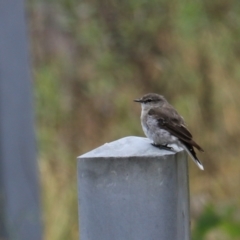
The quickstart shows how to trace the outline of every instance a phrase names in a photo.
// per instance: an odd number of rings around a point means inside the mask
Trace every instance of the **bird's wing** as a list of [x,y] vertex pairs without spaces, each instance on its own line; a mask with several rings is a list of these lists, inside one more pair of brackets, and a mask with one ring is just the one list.
[[189,144],[197,148],[198,150],[203,151],[203,149],[192,139],[192,135],[186,127],[184,123],[183,118],[179,115],[175,109],[171,108],[166,108],[162,109],[151,109],[148,113],[148,114],[153,116],[157,119],[159,127],[166,130],[176,137],[181,141],[184,143]]

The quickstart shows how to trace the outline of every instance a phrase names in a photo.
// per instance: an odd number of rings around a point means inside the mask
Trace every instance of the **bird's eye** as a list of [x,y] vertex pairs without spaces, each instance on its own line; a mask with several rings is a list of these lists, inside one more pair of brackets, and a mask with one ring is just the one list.
[[147,103],[152,102],[152,99],[148,99],[144,102]]

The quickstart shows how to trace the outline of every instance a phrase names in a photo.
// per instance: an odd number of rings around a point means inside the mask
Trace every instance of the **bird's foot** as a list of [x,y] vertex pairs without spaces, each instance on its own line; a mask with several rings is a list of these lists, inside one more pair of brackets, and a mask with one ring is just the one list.
[[158,147],[157,148],[166,150],[170,151],[174,151],[175,150],[171,147],[167,147],[169,146],[167,144],[163,145],[152,143],[151,143],[154,147]]

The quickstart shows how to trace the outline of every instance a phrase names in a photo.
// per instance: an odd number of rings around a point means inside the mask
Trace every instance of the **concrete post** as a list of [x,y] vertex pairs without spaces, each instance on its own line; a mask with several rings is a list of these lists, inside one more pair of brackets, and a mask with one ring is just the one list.
[[128,137],[106,144],[78,158],[78,172],[80,239],[83,240],[190,240],[189,225],[189,205],[188,182],[187,157],[186,153],[181,149],[174,145],[175,152],[161,150],[151,145],[149,139],[138,137]]
[[40,199],[36,152],[36,148],[34,130],[33,105],[32,99],[30,71],[28,53],[28,47],[27,32],[25,20],[24,0],[1,0],[0,3],[0,240],[38,240],[42,239],[42,229],[40,209]]

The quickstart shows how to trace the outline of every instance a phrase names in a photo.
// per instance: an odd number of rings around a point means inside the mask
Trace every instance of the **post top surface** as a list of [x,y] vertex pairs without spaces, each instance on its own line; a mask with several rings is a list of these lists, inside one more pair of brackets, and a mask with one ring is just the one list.
[[97,148],[78,157],[79,158],[88,158],[109,157],[127,157],[152,156],[150,157],[156,156],[173,155],[177,152],[183,151],[183,149],[175,144],[168,144],[175,150],[171,151],[160,149],[151,145],[151,141],[148,138],[132,136],[128,136],[115,141],[109,143],[105,143],[105,144]]

